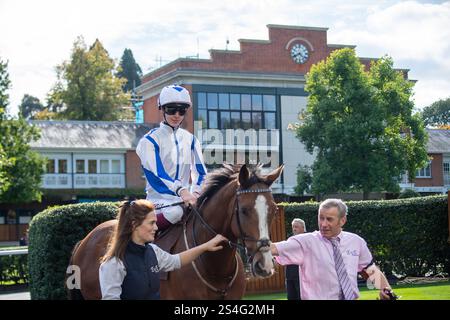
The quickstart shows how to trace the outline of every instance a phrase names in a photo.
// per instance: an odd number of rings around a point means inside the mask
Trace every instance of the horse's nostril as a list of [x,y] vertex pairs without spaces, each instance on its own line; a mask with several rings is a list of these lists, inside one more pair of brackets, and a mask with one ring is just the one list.
[[264,273],[264,269],[263,271],[261,264],[258,262],[257,261],[254,265],[254,268],[255,274],[260,276]]

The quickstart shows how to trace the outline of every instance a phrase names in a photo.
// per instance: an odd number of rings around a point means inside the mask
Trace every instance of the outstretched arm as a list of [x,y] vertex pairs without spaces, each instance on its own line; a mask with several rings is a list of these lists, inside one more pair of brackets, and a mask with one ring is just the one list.
[[278,255],[278,251],[276,247],[273,243],[270,243],[270,247],[271,253],[273,256],[277,256]]
[[380,269],[374,264],[371,264],[368,268],[364,269],[361,273],[364,279],[369,279],[373,283],[374,287],[380,290],[380,300],[392,300],[392,289],[386,277]]
[[216,251],[220,250],[224,247],[220,245],[218,245],[222,242],[227,241],[227,239],[221,235],[216,235],[216,236],[207,242],[195,247],[180,253],[181,266],[188,264],[194,260],[201,254],[207,251]]

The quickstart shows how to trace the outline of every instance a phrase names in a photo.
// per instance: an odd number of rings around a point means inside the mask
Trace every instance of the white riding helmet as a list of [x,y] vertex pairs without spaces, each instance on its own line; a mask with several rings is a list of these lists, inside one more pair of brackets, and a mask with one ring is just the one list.
[[171,85],[167,86],[162,89],[158,99],[158,106],[160,110],[163,107],[168,104],[178,104],[187,108],[192,105],[190,95],[187,89],[181,86],[174,84],[176,85]]

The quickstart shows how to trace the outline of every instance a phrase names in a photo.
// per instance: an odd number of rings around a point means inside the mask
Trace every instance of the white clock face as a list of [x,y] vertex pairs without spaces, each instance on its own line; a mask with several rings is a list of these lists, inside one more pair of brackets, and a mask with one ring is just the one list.
[[308,59],[309,55],[308,49],[302,44],[295,44],[291,49],[291,56],[294,62],[301,64],[305,63]]

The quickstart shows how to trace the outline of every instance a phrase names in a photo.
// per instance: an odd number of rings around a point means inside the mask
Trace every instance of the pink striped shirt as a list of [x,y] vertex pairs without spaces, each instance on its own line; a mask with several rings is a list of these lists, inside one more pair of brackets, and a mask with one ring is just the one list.
[[[300,284],[302,300],[338,300],[340,295],[340,288],[334,264],[332,243],[329,240],[323,237],[319,231],[301,234],[290,237],[288,240],[274,243],[278,251],[279,256],[276,257],[277,262],[282,265],[293,264],[299,265],[301,283]],[[357,285],[357,273],[370,264],[372,260],[372,256],[364,239],[357,235],[349,232],[342,231],[338,236],[340,239],[340,249],[353,290],[356,296],[359,297],[359,291]]]

